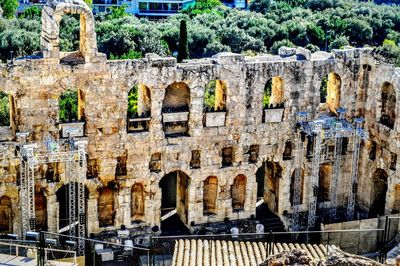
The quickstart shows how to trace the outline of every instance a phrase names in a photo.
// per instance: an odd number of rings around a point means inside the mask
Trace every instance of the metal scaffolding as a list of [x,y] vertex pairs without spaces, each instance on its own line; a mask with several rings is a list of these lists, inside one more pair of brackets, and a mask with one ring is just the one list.
[[[311,168],[309,180],[308,195],[308,217],[307,228],[310,229],[315,226],[316,216],[317,201],[319,190],[319,176],[320,164],[329,159],[327,146],[329,140],[334,140],[333,175],[331,180],[330,195],[331,203],[330,216],[331,220],[336,220],[337,200],[337,187],[341,174],[342,148],[343,138],[350,138],[354,137],[354,151],[352,155],[352,168],[351,189],[349,197],[347,217],[352,217],[354,213],[355,196],[357,188],[357,175],[360,145],[360,140],[368,138],[368,134],[361,128],[363,118],[356,118],[353,123],[345,119],[345,110],[342,108],[337,109],[338,117],[323,116],[316,120],[310,121],[298,118],[308,116],[304,112],[298,113],[298,117],[297,126],[300,130],[301,134],[305,134],[308,138],[313,140],[313,154],[311,162]],[[302,163],[301,159],[304,153],[302,144],[298,144],[298,154],[296,164],[297,165],[294,186],[299,189],[294,189],[294,199],[300,199],[300,189],[301,181],[297,180],[297,172],[301,172]],[[300,207],[294,204],[293,213],[293,228],[299,228],[298,220]],[[298,142],[304,142],[301,138]],[[297,201],[293,203],[299,203],[301,201]]]
[[[26,135],[23,142],[19,147],[20,162],[21,168],[20,172],[21,186],[21,197],[22,235],[25,236],[26,232],[35,230],[36,226],[35,221],[35,171],[40,164],[56,163],[58,162],[65,163],[65,183],[68,183],[68,205],[69,221],[68,234],[74,236],[85,237],[85,191],[84,182],[86,178],[86,141],[76,141],[71,138],[64,141],[56,141],[47,136],[42,143],[25,144]],[[78,253],[83,255],[85,242],[81,239],[78,244]],[[78,229],[76,233],[76,224]]]

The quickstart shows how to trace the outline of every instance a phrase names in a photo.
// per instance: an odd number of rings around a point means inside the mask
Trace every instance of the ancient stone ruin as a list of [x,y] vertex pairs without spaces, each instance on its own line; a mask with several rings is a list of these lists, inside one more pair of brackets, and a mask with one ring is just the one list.
[[[0,64],[0,90],[9,96],[10,124],[0,128],[1,149],[0,188],[0,231],[20,233],[29,230],[45,230],[57,232],[78,220],[85,235],[118,229],[123,225],[130,229],[160,225],[162,215],[174,209],[188,229],[197,224],[249,218],[255,215],[257,201],[262,200],[270,210],[284,218],[295,212],[307,212],[315,199],[315,208],[347,207],[353,196],[357,206],[373,216],[400,212],[400,183],[397,159],[400,145],[398,135],[400,124],[397,118],[399,107],[400,70],[375,57],[371,49],[353,48],[308,54],[304,49],[280,56],[264,55],[249,57],[240,54],[224,53],[200,60],[188,60],[178,65],[173,57],[163,58],[151,53],[141,60],[109,60],[97,50],[93,16],[86,4],[79,0],[50,0],[43,9],[41,42],[43,58],[15,60]],[[324,150],[313,151],[313,136],[305,137],[299,146],[298,112],[307,112],[308,119],[314,120],[323,115],[337,118],[340,114],[351,124],[357,116],[365,119],[361,126],[369,136],[360,140],[358,162],[354,173],[352,169],[356,139],[343,137],[340,152],[339,168],[335,167],[335,143],[324,142]],[[63,14],[80,14],[80,51],[69,53],[60,51],[58,33]],[[76,93],[78,104],[76,121],[61,121],[59,101],[67,91]],[[128,114],[128,95],[134,87],[138,94],[135,114]],[[312,172],[311,163],[318,153],[327,154]],[[213,103],[206,105],[206,97],[213,93]],[[340,176],[333,187],[333,176]],[[299,154],[305,155],[300,165]],[[338,113],[339,106],[345,110]],[[340,175],[333,174],[339,169]]]

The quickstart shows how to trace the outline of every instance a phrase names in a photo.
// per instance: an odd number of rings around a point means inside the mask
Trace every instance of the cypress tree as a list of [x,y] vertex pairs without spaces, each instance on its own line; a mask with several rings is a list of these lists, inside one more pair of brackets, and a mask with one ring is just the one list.
[[184,59],[188,59],[189,57],[188,41],[187,30],[186,22],[185,20],[181,20],[180,25],[180,33],[179,42],[177,59],[178,63],[182,62]]

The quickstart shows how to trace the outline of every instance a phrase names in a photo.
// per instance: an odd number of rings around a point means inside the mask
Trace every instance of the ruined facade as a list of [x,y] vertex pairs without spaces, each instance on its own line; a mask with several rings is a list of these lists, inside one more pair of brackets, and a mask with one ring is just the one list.
[[[255,214],[257,200],[262,197],[271,210],[281,215],[292,211],[293,174],[295,169],[295,118],[298,111],[308,111],[314,119],[324,112],[335,114],[336,107],[347,108],[346,117],[365,116],[364,128],[370,133],[370,138],[362,142],[357,195],[357,204],[374,214],[399,212],[400,206],[400,174],[397,160],[400,145],[398,135],[400,123],[397,117],[399,106],[400,71],[392,66],[376,60],[369,49],[348,49],[314,53],[309,61],[296,55],[285,57],[266,55],[247,57],[237,54],[223,53],[207,59],[191,60],[177,65],[175,58],[161,58],[151,53],[141,60],[106,60],[105,55],[97,52],[93,16],[82,1],[49,1],[42,12],[42,43],[43,59],[19,60],[0,65],[0,90],[10,96],[10,125],[0,129],[1,146],[0,191],[0,230],[21,233],[19,174],[19,159],[15,151],[18,132],[29,132],[27,143],[41,142],[46,135],[58,139],[66,136],[62,130],[69,126],[82,127],[76,138],[87,140],[86,209],[87,234],[127,227],[160,225],[162,210],[175,209],[183,222],[189,227],[194,224],[235,219],[249,218]],[[57,232],[65,225],[63,192],[59,192],[65,185],[65,165],[59,164],[39,166],[35,171],[35,204],[37,228]],[[62,14],[79,13],[81,18],[80,51],[69,53],[59,51],[59,24]],[[59,123],[59,99],[62,92],[73,88],[79,93],[78,120],[74,123]],[[341,165],[342,172],[338,188],[338,204],[345,205],[347,201],[351,164],[351,142],[344,153]],[[319,207],[329,206],[329,179],[332,174],[332,165],[321,165],[319,185],[323,190],[319,198]],[[301,204],[306,211],[309,189],[307,160],[302,167]],[[214,109],[210,110],[204,107],[205,88],[210,81],[216,81]],[[128,117],[128,94],[134,86],[138,87],[137,116]],[[327,95],[321,103],[320,87],[324,76],[328,76]],[[265,93],[265,86],[272,78],[271,90]],[[269,98],[269,104],[265,105],[265,97]]]

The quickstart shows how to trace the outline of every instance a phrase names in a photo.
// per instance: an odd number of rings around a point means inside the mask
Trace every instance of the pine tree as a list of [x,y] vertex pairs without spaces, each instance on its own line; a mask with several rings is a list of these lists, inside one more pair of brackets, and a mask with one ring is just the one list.
[[185,20],[181,20],[180,25],[180,32],[179,43],[177,59],[178,63],[182,62],[184,59],[188,59],[189,57],[188,41],[187,30],[186,22]]

